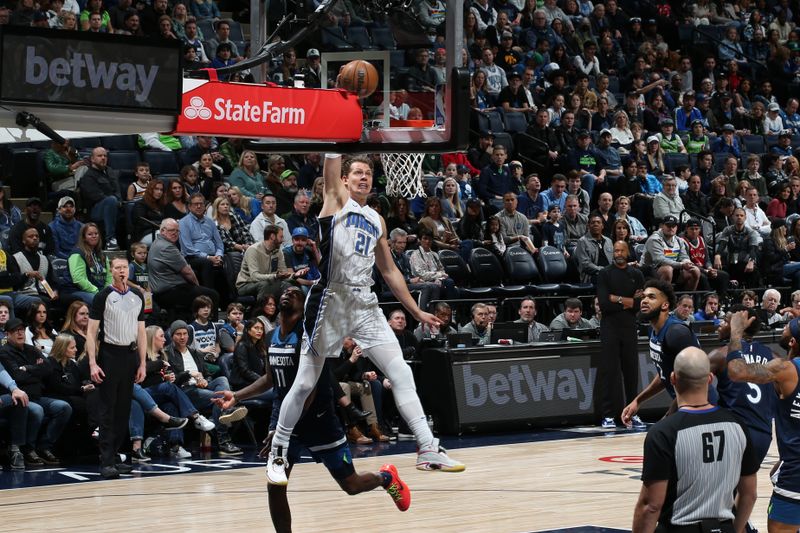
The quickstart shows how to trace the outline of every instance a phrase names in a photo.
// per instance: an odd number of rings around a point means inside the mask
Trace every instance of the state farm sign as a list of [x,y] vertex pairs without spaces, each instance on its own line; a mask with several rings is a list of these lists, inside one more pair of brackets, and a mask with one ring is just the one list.
[[357,97],[341,90],[301,89],[274,86],[231,83],[212,81],[197,81],[197,86],[184,91],[181,113],[174,133],[185,135],[212,135],[254,138],[280,138],[311,139],[333,141],[357,141],[362,135],[362,112]]

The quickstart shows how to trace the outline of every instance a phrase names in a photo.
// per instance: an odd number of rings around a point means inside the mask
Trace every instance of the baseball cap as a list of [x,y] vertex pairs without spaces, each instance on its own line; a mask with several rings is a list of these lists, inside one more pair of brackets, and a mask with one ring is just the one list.
[[308,238],[309,234],[308,230],[304,227],[296,227],[292,232],[291,234],[292,238],[299,237]]
[[728,131],[733,132],[735,131],[735,127],[731,124],[729,123],[722,125],[722,131]]
[[674,121],[670,118],[665,118],[661,120],[659,124],[661,126],[668,126],[666,125],[672,126],[674,125]]
[[780,111],[780,107],[779,104],[772,102],[774,103],[770,103],[768,107],[768,111]]
[[639,96],[638,92],[634,90],[631,90],[626,93],[626,97],[633,98],[638,98]]
[[678,221],[676,217],[672,215],[668,215],[663,218],[661,223],[665,225],[677,225]]
[[314,48],[312,48],[307,51],[306,57],[309,58],[316,57],[320,57],[320,53],[318,49]]
[[61,198],[60,198],[58,202],[57,207],[58,209],[62,208],[66,204],[70,203],[74,206],[75,206],[75,202],[73,198],[69,196],[65,196]]
[[6,332],[10,332],[18,329],[26,327],[24,322],[20,319],[15,317],[9,320],[6,324],[6,329],[5,327]]
[[784,218],[776,218],[772,220],[771,225],[771,229],[777,229],[781,227],[786,225],[786,222]]
[[588,131],[584,129],[581,129],[577,134],[577,138],[585,138],[590,137],[590,135]]
[[30,197],[26,202],[26,207],[34,205],[38,205],[41,206],[42,204],[41,200],[37,197]]
[[467,200],[466,205],[469,206],[476,206],[480,207],[481,203],[479,199],[475,198],[471,198]]
[[699,103],[706,101],[706,95],[703,93],[696,93],[696,102]]
[[513,38],[513,34],[512,33],[508,31],[504,31],[501,36],[503,38]]
[[788,130],[785,129],[781,131],[778,136],[779,138],[783,138],[786,137],[791,138],[792,136],[791,132]]
[[651,144],[649,143],[654,142],[660,143],[660,139],[659,137],[655,135],[652,135],[647,138],[647,144]]
[[560,69],[560,65],[558,64],[559,63],[551,62],[543,68],[543,71],[547,74],[548,74],[553,71],[556,71]]
[[689,227],[701,227],[701,223],[699,219],[695,218],[691,218],[686,222],[685,226],[688,228]]
[[612,135],[612,133],[610,130],[610,129],[605,128],[601,130],[599,134],[601,136],[608,134],[608,135]]
[[282,181],[288,178],[293,175],[297,176],[298,174],[296,171],[292,170],[286,170],[280,175],[279,179]]
[[688,90],[690,91],[686,91],[683,96],[685,98],[694,98],[696,97],[696,93],[692,90]]
[[630,23],[633,24],[637,23],[641,24],[642,20],[640,17],[633,17],[630,19]]
[[731,94],[727,91],[720,91],[719,94],[720,99],[730,99],[732,98]]
[[691,126],[693,127],[698,124],[702,126],[703,125],[703,121],[699,119],[695,119],[691,122]]
[[523,166],[522,163],[516,160],[514,160],[509,163],[509,167],[519,167],[521,168]]
[[507,78],[510,80],[514,78],[521,79],[521,77],[520,73],[516,71],[511,71],[513,72],[509,73]]

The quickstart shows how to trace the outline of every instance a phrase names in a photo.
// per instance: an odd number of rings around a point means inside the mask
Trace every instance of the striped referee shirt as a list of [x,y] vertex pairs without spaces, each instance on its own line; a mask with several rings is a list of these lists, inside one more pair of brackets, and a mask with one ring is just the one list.
[[90,312],[90,318],[100,322],[100,330],[103,335],[103,342],[114,345],[123,346],[128,346],[137,341],[138,329],[138,321],[145,321],[144,308],[144,298],[136,288],[129,287],[125,292],[121,292],[112,286],[107,286],[95,295]]
[[649,430],[644,445],[644,457],[642,481],[668,481],[666,497],[658,523],[664,526],[683,526],[696,524],[705,519],[730,520],[734,518],[732,510],[734,500],[733,493],[741,477],[755,474],[760,466],[746,429],[730,411],[715,407],[701,411],[680,410],[673,415],[660,421]]

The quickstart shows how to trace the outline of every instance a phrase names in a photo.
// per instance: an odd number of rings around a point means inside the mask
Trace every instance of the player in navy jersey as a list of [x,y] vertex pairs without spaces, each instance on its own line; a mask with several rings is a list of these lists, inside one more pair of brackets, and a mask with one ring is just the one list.
[[735,336],[741,339],[741,350],[730,353],[726,346],[716,349],[709,353],[712,371],[717,377],[717,390],[719,397],[719,405],[730,409],[742,420],[749,431],[759,462],[763,461],[769,449],[772,439],[772,424],[777,404],[777,396],[771,384],[758,384],[742,382],[737,372],[742,364],[753,363],[766,364],[773,359],[773,352],[769,347],[751,339],[759,331],[761,324],[754,309],[748,311],[741,303],[732,307],[732,312],[747,311],[749,316],[755,319],[744,331],[737,331],[732,334],[729,323],[723,323],[719,330],[720,339],[728,339]]
[[390,289],[410,314],[420,323],[438,327],[442,324],[435,316],[420,309],[409,291],[403,275],[397,268],[387,243],[385,222],[378,213],[365,203],[372,188],[372,161],[362,156],[351,157],[343,165],[339,154],[326,154],[324,166],[324,203],[319,215],[321,260],[319,267],[321,278],[310,290],[306,302],[302,355],[294,383],[282,403],[267,467],[268,483],[282,485],[289,483],[284,471],[290,436],[301,415],[305,403],[323,372],[326,357],[339,357],[344,337],[352,337],[367,356],[389,380],[398,411],[413,433],[418,444],[417,469],[462,472],[466,466],[449,457],[431,431],[417,393],[412,372],[405,360],[397,339],[378,304],[377,296],[371,289],[373,282],[373,266],[377,267]]
[[[670,314],[670,310],[675,306],[676,298],[671,284],[662,280],[652,279],[645,283],[638,317],[640,321],[647,321],[651,324],[650,341],[650,357],[657,369],[658,375],[623,410],[621,420],[627,426],[631,426],[633,418],[637,413],[641,404],[665,389],[674,400],[676,394],[670,380],[675,358],[680,351],[690,346],[699,347],[699,343],[695,335],[687,325]],[[674,411],[675,403],[673,402],[670,412]],[[717,399],[713,397],[712,404]]]
[[[322,373],[314,390],[306,403],[304,412],[292,435],[287,455],[289,462],[286,470],[288,476],[292,465],[298,461],[303,448],[307,448],[315,460],[323,463],[344,491],[351,495],[383,487],[401,511],[408,510],[411,500],[411,491],[400,478],[394,465],[386,464],[376,473],[356,473],[343,429],[335,413],[334,396],[330,380],[330,372]],[[277,398],[273,405],[273,414],[270,429],[274,428],[280,406],[296,377],[299,364],[303,331],[302,319],[304,294],[299,288],[291,287],[284,292],[280,299],[281,323],[271,333],[267,359],[268,365],[266,374],[250,385],[236,392],[220,391],[214,401],[223,409],[235,405],[237,401],[255,397],[274,386]],[[270,512],[276,532],[291,532],[291,516],[285,486],[268,484]],[[262,452],[262,456],[269,452],[271,434]]]
[[[781,345],[788,349],[788,359],[774,358],[765,365],[756,361],[748,362],[744,359],[733,359],[727,364],[733,380],[759,384],[772,383],[778,395],[776,414],[776,433],[780,462],[772,472],[773,492],[768,509],[768,532],[773,533],[796,533],[800,525],[800,362],[797,358],[800,353],[800,319],[796,318],[789,322],[782,332]],[[731,355],[741,351],[741,333],[754,321],[745,311],[733,313],[730,320],[731,336],[728,348]]]

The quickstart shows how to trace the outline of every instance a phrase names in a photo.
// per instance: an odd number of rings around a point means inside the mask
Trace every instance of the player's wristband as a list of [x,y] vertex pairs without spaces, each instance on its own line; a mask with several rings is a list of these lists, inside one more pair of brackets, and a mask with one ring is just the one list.
[[326,153],[325,156],[326,159],[336,159],[341,158],[341,154],[335,153]]
[[736,350],[729,352],[726,357],[726,361],[730,361],[743,358],[740,350]]

